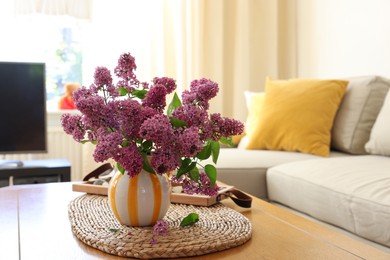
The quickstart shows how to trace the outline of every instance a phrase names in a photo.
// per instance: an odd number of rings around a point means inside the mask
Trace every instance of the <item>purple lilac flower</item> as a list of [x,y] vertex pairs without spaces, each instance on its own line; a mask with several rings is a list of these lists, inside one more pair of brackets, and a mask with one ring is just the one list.
[[154,236],[160,236],[160,235],[164,236],[168,234],[169,229],[169,225],[166,221],[162,220],[158,220],[154,226],[153,228],[153,232]]
[[190,85],[190,91],[184,91],[182,94],[183,104],[190,104],[197,105],[201,107],[206,110],[209,108],[209,100],[216,96],[219,90],[218,84],[210,80],[206,79],[202,78],[204,79],[196,80],[192,81]]
[[95,131],[101,127],[104,127],[114,129],[118,129],[119,125],[116,119],[115,114],[111,109],[110,106],[104,105],[102,105],[100,110],[98,110],[99,112],[94,113],[84,114],[82,118],[82,121],[85,127],[89,131]]
[[157,149],[156,151],[152,152],[151,165],[156,172],[160,175],[176,169],[180,164],[180,159],[181,158],[177,157],[176,153],[171,150],[169,150]]
[[[174,176],[171,176],[170,181],[173,187],[174,186],[181,185],[184,178],[184,175],[182,175],[178,178],[176,178],[176,175],[172,175]],[[174,185],[175,184],[177,185]]]
[[87,136],[89,141],[93,142],[97,141],[97,135],[95,131],[92,131],[88,130],[87,132]]
[[193,126],[192,127],[185,129],[181,135],[180,136],[178,142],[179,147],[180,145],[180,152],[181,156],[187,157],[191,157],[195,156],[198,152],[202,150],[203,146],[203,142],[200,140],[199,135],[199,130],[197,127]]
[[166,99],[167,91],[164,85],[159,84],[154,86],[148,91],[148,92],[145,97],[142,101],[142,105],[144,106],[153,108],[162,113],[166,105]]
[[193,80],[190,85],[190,90],[196,92],[198,96],[199,97],[204,100],[209,100],[216,96],[219,90],[218,84],[208,79],[203,78],[199,80]]
[[168,233],[169,229],[169,225],[166,221],[162,220],[158,220],[156,224],[153,227],[153,236],[151,240],[150,239],[150,244],[156,244],[158,243],[157,236],[166,236]]
[[[142,147],[152,155],[151,166],[160,174],[176,169],[180,166],[181,158],[195,156],[203,147],[204,140],[213,139],[217,142],[220,138],[242,133],[244,124],[236,120],[222,117],[218,114],[208,115],[209,101],[218,94],[218,84],[208,79],[195,80],[191,82],[189,90],[183,91],[182,100],[183,105],[176,109],[172,116],[185,122],[186,126],[175,128],[171,125],[169,117],[163,113],[166,105],[166,95],[173,92],[176,88],[176,83],[174,79],[166,77],[155,77],[150,85],[146,82],[139,82],[135,75],[136,65],[134,57],[129,53],[123,53],[119,58],[113,73],[120,79],[114,85],[111,73],[106,67],[97,67],[94,74],[94,83],[88,88],[83,86],[73,93],[76,108],[81,112],[83,116],[66,114],[60,120],[66,133],[72,135],[75,140],[80,142],[86,135],[89,140],[97,145],[93,156],[96,161],[103,161],[113,157],[128,173],[132,177],[138,174],[143,166],[143,160],[138,145],[147,141],[152,142],[152,146]],[[187,177],[183,179],[183,186],[189,192],[209,194],[213,194],[213,190],[208,189],[209,183],[208,176],[204,173],[200,175],[199,182],[193,182]],[[118,87],[124,87],[130,92],[134,90],[149,89],[143,101],[138,102],[131,98],[127,99],[117,98],[119,94]]]
[[104,106],[102,111],[101,112],[101,122],[102,126],[105,126],[114,130],[119,130],[121,126],[117,109],[118,109],[118,104],[122,101],[118,100],[113,100],[108,102],[106,106]]
[[213,137],[213,128],[211,125],[207,111],[206,111],[201,108],[194,105],[190,105],[186,104],[176,109],[172,115],[172,116],[181,120],[185,122],[189,128],[190,127],[195,126],[199,128],[200,141],[204,141]]
[[183,193],[191,195],[196,194],[200,194],[200,192],[199,187],[198,189],[199,184],[188,178],[185,178],[185,176],[181,182],[182,187],[183,191]]
[[125,147],[121,148],[119,154],[118,154],[112,158],[119,163],[127,172],[127,173],[130,177],[134,177],[140,173],[143,167],[143,159],[136,146],[135,143],[131,143],[130,145]]
[[117,119],[115,115],[115,107],[113,101],[107,103],[105,99],[101,96],[95,93],[93,90],[83,87],[74,92],[74,100],[76,108],[84,115],[84,123],[90,127],[97,129],[102,126],[118,129],[118,124]]
[[94,120],[96,118],[92,117],[94,118],[89,118],[88,116],[84,115],[82,118],[82,122],[85,126],[86,129],[88,129],[88,131],[93,131],[95,132],[100,126],[98,121]]
[[[109,97],[114,98],[119,96],[119,93],[115,86],[111,83],[112,84],[106,85],[98,85],[94,83],[95,84],[91,84],[88,90],[91,94],[92,93],[98,94],[100,90],[105,91],[110,95],[105,97],[107,98],[104,100],[108,100]],[[98,81],[102,81],[105,79],[98,79]],[[102,77],[101,75],[100,77]],[[112,82],[112,78],[111,81]]]
[[162,114],[157,114],[152,117],[144,121],[141,126],[139,133],[141,138],[151,141],[156,144],[157,147],[171,147],[174,139],[174,131],[168,117]]
[[213,136],[211,137],[215,140],[219,140],[222,136],[221,130],[220,127],[223,126],[224,121],[220,114],[219,113],[215,113],[211,115],[210,116],[210,120],[211,128],[213,132],[212,134]]
[[112,84],[112,78],[110,70],[105,67],[100,66],[102,67],[98,67],[95,69],[94,78],[94,83],[98,88],[100,91],[103,87],[104,86],[111,86]]
[[114,70],[115,75],[122,79],[118,84],[117,86],[120,87],[124,87],[131,91],[135,89],[130,85],[138,85],[139,83],[134,72],[135,71],[137,67],[135,62],[135,58],[129,53],[122,53],[118,59],[118,63]]
[[197,98],[197,94],[188,90],[184,90],[182,93],[182,101],[183,105],[196,105]]
[[217,196],[219,189],[220,191],[220,187],[216,184],[212,187],[209,179],[205,172],[201,172],[199,176],[199,182],[196,182],[182,175],[176,182],[180,182],[182,184],[183,192],[187,194],[199,194],[211,196]]
[[73,98],[76,103],[78,101],[94,95],[97,94],[97,90],[96,93],[92,86],[94,86],[93,85],[89,88],[83,86],[79,88],[73,92]]
[[141,110],[142,116],[144,119],[145,120],[149,118],[153,118],[152,117],[158,114],[158,110],[157,112],[155,109],[148,107],[142,107],[142,112]]
[[218,128],[222,129],[221,130],[222,136],[227,137],[235,135],[242,134],[244,130],[244,126],[240,121],[233,119],[224,117],[224,124]]
[[74,139],[79,142],[84,139],[85,134],[85,130],[82,125],[81,120],[82,116],[78,115],[63,114],[61,117],[61,124],[65,132],[66,133],[73,136]]
[[189,127],[194,126],[201,128],[206,124],[208,123],[208,113],[204,110],[196,106],[192,105],[184,105],[182,106],[177,108],[172,115],[172,116],[185,122]]
[[153,83],[156,85],[163,85],[166,89],[167,94],[172,93],[176,88],[176,81],[173,79],[168,77],[164,77],[158,78],[160,77],[156,77],[153,79]]
[[124,88],[128,90],[128,92],[131,92],[135,90],[136,89],[135,86],[131,86],[129,82],[130,81],[124,80],[119,80],[116,85],[117,88]]
[[115,71],[115,75],[116,75],[121,78],[126,79],[132,76],[133,76],[133,71],[135,71],[137,67],[135,62],[135,58],[129,53],[125,53],[121,54],[118,60],[118,63],[114,71]]
[[121,133],[117,132],[108,132],[106,128],[100,128],[97,133],[98,142],[94,151],[93,156],[95,161],[98,162],[103,162],[106,160],[115,156],[119,153],[120,149],[120,145],[122,144],[123,140],[123,136]]
[[73,97],[74,101],[76,107],[81,113],[89,115],[92,114],[92,115],[98,111],[104,106],[105,102],[104,98],[91,91],[91,89],[87,89],[84,87],[82,87],[74,91]]
[[209,179],[205,172],[201,172],[199,176],[200,186],[200,193],[206,195],[211,196],[215,196],[217,195],[220,188],[217,184],[214,184],[214,187],[211,187],[211,184]]
[[237,135],[242,133],[244,129],[244,125],[239,121],[234,119],[223,117],[218,113],[211,114],[210,119],[210,120],[213,130],[213,137],[215,140],[219,140],[222,136],[227,137],[229,137],[233,135]]
[[106,87],[108,88],[106,89],[109,94],[111,98],[115,98],[119,96],[119,92],[116,87],[112,84]]
[[149,89],[149,83],[147,82],[140,82],[140,85],[142,89]]
[[200,139],[203,141],[210,140],[208,139],[213,139],[214,133],[214,129],[211,123],[210,124],[210,120],[207,121],[207,124],[204,125],[201,130],[202,130],[200,134]]
[[122,100],[117,102],[116,112],[117,118],[121,125],[121,128],[124,134],[127,139],[134,139],[139,138],[139,134],[140,124],[144,119],[142,111],[142,107],[140,103],[134,100],[128,99]]

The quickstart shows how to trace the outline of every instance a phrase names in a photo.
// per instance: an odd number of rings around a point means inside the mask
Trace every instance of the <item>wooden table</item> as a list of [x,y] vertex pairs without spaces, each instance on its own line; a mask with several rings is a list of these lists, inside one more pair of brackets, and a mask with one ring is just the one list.
[[[72,233],[69,220],[67,207],[70,200],[83,194],[72,191],[71,183],[51,183],[43,184],[12,186],[0,189],[0,259],[101,259],[125,259],[104,253],[80,242]],[[390,255],[353,239],[284,210],[254,197],[251,209],[240,208],[229,200],[224,200],[225,204],[239,211],[252,222],[253,232],[251,240],[241,246],[227,250],[199,257],[193,257],[185,259],[326,259],[390,259]]]

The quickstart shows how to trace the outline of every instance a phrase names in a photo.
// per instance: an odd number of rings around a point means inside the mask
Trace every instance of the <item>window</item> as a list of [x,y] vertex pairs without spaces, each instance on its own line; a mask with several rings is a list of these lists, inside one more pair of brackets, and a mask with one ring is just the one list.
[[2,45],[0,49],[0,61],[15,61],[46,62],[46,96],[48,101],[48,110],[52,106],[56,108],[58,99],[64,92],[64,85],[68,82],[77,82],[82,84],[82,36],[86,21],[68,16],[60,15],[47,15],[39,14],[15,15],[13,11],[13,6],[2,2],[0,5],[0,35],[2,35]]
[[65,21],[52,28],[46,28],[48,33],[46,40],[51,42],[49,44],[45,44],[44,49],[44,57],[46,64],[46,71],[47,83],[46,81],[47,97],[48,100],[55,99],[64,93],[64,85],[69,82],[76,82],[80,84],[82,83],[82,48],[81,35],[82,27],[80,24],[73,22],[70,23]]

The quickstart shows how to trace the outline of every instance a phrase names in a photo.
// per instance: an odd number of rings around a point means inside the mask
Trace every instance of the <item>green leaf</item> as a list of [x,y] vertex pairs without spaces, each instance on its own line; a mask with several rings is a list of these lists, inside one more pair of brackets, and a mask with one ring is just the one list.
[[171,116],[174,111],[179,107],[182,106],[182,103],[176,92],[175,92],[173,97],[169,105],[168,106],[167,111],[167,115],[170,116]]
[[148,152],[150,151],[153,145],[153,142],[148,140],[145,141],[141,144],[142,148],[143,151]]
[[190,213],[189,215],[184,218],[183,219],[180,224],[181,227],[189,226],[194,224],[199,221],[199,215],[195,213]]
[[86,139],[85,140],[81,140],[80,143],[83,144],[90,142],[90,140]]
[[188,125],[183,121],[179,119],[172,117],[170,117],[170,121],[173,127],[177,128],[182,127],[184,127]]
[[215,184],[217,179],[217,172],[216,168],[212,165],[210,164],[208,164],[204,167],[205,171],[205,172],[209,179],[212,187],[214,187]]
[[146,90],[134,90],[130,93],[134,96],[140,99],[144,99],[146,94],[147,94],[148,91]]
[[143,160],[143,169],[148,172],[154,174],[155,174],[155,171],[154,170],[149,163],[149,161],[146,154],[142,154]]
[[187,158],[183,159],[182,158],[180,168],[178,169],[176,177],[178,178],[183,174],[184,174],[186,170],[192,161],[191,159]]
[[[188,158],[184,160],[185,161],[186,161],[184,165],[183,166],[183,162],[182,164],[178,171],[177,170],[176,178],[180,178],[180,176],[188,172],[189,172],[196,167],[196,162],[192,162],[192,160]],[[187,159],[189,160],[189,162],[187,165]]]
[[229,146],[230,147],[234,147],[234,145],[231,137],[223,137],[218,141],[221,143]]
[[217,164],[218,159],[220,150],[220,146],[219,142],[213,142],[211,143],[212,159],[215,164]]
[[120,96],[124,96],[128,94],[128,90],[126,88],[120,87],[119,89],[118,87],[119,94]]
[[196,156],[198,159],[203,160],[208,159],[211,155],[211,143],[207,143],[203,148]]
[[121,144],[122,147],[127,147],[129,143],[128,143],[127,139],[124,139],[122,143]]
[[120,230],[116,228],[109,228],[109,231],[115,233]]
[[198,182],[199,178],[199,171],[197,167],[195,167],[189,171],[189,175],[190,179],[196,182]]
[[117,168],[123,175],[125,171],[123,167],[118,163],[117,164]]

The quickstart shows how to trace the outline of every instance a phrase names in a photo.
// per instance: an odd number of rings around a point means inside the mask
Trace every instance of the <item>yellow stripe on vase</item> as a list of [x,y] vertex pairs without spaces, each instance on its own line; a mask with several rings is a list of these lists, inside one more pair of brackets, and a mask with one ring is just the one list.
[[151,221],[151,224],[154,225],[157,221],[159,217],[160,213],[161,206],[162,202],[162,195],[161,186],[159,178],[155,175],[154,174],[150,174],[150,178],[152,182],[153,187],[154,201],[154,206],[153,213]]
[[122,174],[117,174],[113,180],[112,179],[113,184],[111,185],[110,194],[110,202],[113,213],[119,222],[121,223],[121,221],[120,217],[118,213],[116,202],[116,192],[117,186],[119,181],[122,176]]
[[139,226],[138,211],[138,175],[135,176],[129,179],[128,199],[128,211],[130,222],[132,226]]

